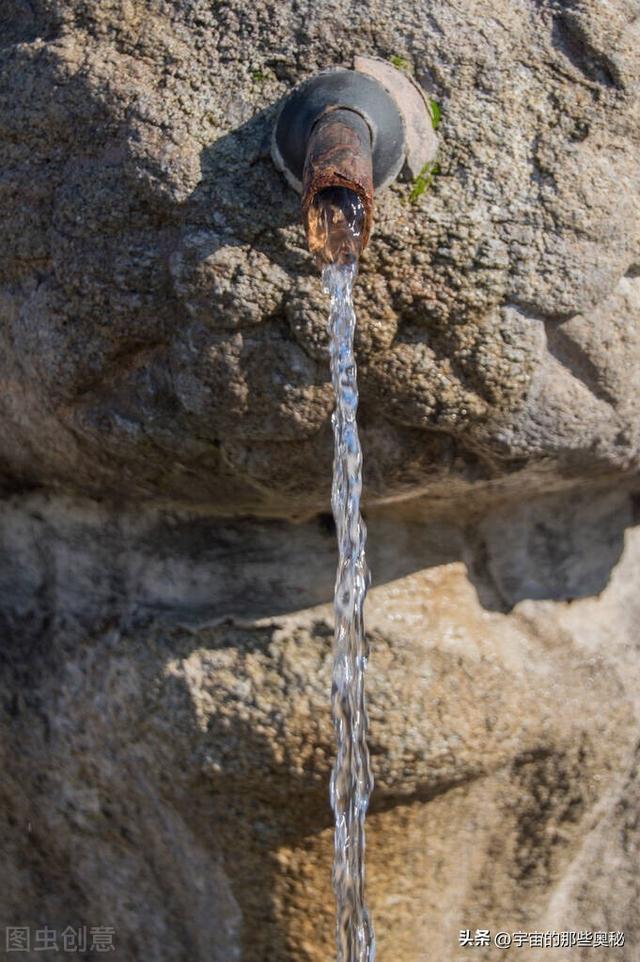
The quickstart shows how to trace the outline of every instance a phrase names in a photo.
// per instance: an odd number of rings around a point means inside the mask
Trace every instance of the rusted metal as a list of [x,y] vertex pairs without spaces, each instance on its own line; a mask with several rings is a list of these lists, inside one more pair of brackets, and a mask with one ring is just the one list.
[[319,192],[331,187],[344,187],[356,193],[362,203],[365,214],[361,250],[365,248],[371,232],[373,217],[373,177],[371,132],[364,118],[352,110],[339,108],[325,112],[315,124],[309,137],[303,175],[302,208],[307,237],[311,248],[314,231],[310,220],[313,216],[314,199]]
[[[383,189],[396,178],[404,167],[410,177],[418,177],[435,156],[438,144],[433,128],[430,102],[421,88],[393,66],[376,58],[357,56],[354,62],[355,69],[339,67],[324,71],[301,84],[283,101],[273,128],[271,150],[274,163],[294,189],[302,194],[302,210],[310,248],[318,256],[321,252],[321,239],[329,221],[321,212],[334,202],[326,196],[314,205],[314,199],[328,188],[351,190],[357,195],[365,213],[361,250],[365,247],[371,232],[373,213],[373,190]],[[331,213],[333,226],[338,222]]]
[[370,130],[374,188],[379,189],[394,181],[404,162],[405,152],[405,133],[403,116],[392,96],[380,82],[362,72],[343,68],[334,68],[323,72],[301,84],[283,101],[273,129],[271,147],[274,163],[295,190],[301,194],[304,167],[310,137],[317,122],[328,112],[341,110],[352,111],[364,119]]

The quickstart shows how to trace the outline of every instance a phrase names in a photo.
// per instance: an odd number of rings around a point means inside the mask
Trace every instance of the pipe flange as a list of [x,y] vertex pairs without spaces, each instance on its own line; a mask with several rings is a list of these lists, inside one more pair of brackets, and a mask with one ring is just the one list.
[[398,106],[405,122],[406,150],[406,164],[409,175],[414,178],[420,174],[426,165],[434,162],[438,149],[438,138],[435,132],[432,103],[423,88],[406,73],[381,58],[358,56],[354,58],[354,69],[375,79],[384,87]]
[[379,81],[361,72],[344,68],[334,68],[321,73],[300,85],[284,102],[274,127],[272,143],[272,156],[276,166],[295,190],[301,193],[307,147],[313,127],[322,116],[333,110],[349,110],[361,115],[370,130],[373,168],[373,184],[375,188],[384,187],[396,178],[404,163],[406,154],[405,124],[401,111],[390,94]]
[[356,112],[365,120],[371,133],[373,165],[373,185],[378,190],[393,182],[406,162],[410,176],[417,177],[426,164],[434,160],[438,147],[438,140],[433,128],[431,106],[423,90],[407,74],[380,58],[355,56],[353,69],[338,67],[324,71],[302,84],[284,101],[274,126],[272,140],[272,156],[276,166],[295,190],[301,194],[306,151],[312,128],[325,112],[342,108]]

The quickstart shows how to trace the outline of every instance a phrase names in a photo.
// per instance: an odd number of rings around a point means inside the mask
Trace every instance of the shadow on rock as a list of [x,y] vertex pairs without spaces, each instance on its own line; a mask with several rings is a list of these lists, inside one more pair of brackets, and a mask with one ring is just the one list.
[[490,610],[508,611],[524,599],[567,601],[599,595],[605,588],[624,548],[625,530],[636,522],[633,496],[627,491],[600,491],[591,489],[546,496],[520,504],[505,506],[483,518],[475,529],[468,531],[466,558],[469,574],[483,606]]

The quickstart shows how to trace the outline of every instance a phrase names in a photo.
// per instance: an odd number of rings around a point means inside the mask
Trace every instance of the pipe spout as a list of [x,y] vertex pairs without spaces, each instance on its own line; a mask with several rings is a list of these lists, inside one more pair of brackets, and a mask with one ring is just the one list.
[[[319,261],[336,260],[338,250],[347,251],[357,259],[366,246],[370,235],[373,215],[373,168],[371,131],[363,117],[351,109],[336,109],[326,113],[315,123],[309,138],[303,175],[302,194],[302,209],[309,250]],[[330,226],[327,222],[328,218],[334,221]]]
[[320,198],[327,199],[327,191],[352,192],[347,197],[356,198],[361,222],[359,238],[360,251],[366,246],[372,228],[374,191],[385,187],[395,179],[405,164],[411,176],[416,176],[425,161],[434,155],[437,144],[432,128],[428,104],[420,89],[393,66],[375,58],[356,57],[356,69],[334,68],[323,72],[301,84],[285,100],[278,115],[272,136],[272,157],[277,167],[302,197],[302,213],[312,254],[322,255],[319,213]]

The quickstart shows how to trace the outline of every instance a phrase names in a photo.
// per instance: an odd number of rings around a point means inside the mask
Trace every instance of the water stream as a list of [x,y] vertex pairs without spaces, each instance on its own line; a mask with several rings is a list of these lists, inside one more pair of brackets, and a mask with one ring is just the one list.
[[334,596],[335,616],[334,660],[332,686],[332,711],[338,749],[331,779],[330,796],[335,818],[335,845],[333,879],[337,907],[336,930],[337,962],[375,962],[375,936],[365,900],[365,819],[373,783],[367,741],[368,726],[365,699],[365,674],[368,652],[362,613],[369,579],[365,556],[366,529],[360,511],[362,484],[362,455],[357,426],[358,388],[354,350],[355,316],[352,293],[357,270],[364,219],[363,207],[355,194],[341,188],[322,192],[316,203],[316,249],[321,251],[324,290],[330,295],[330,344],[331,374],[337,404],[332,419],[334,438],[332,506],[336,526],[339,554]]

